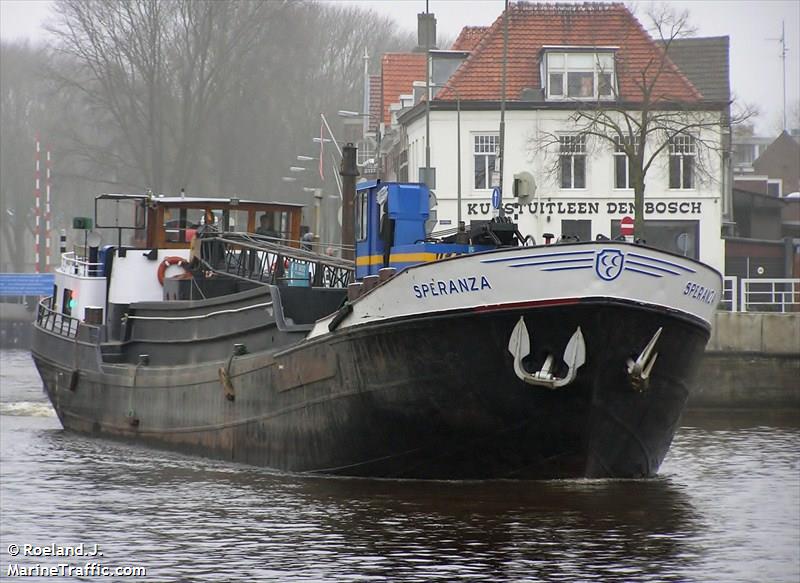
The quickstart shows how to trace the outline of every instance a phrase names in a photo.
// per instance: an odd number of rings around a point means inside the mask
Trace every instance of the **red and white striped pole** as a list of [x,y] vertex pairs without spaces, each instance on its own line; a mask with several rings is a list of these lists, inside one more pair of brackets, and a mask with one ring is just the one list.
[[48,145],[46,152],[46,168],[45,191],[45,272],[51,272],[51,152]]
[[34,257],[34,269],[36,274],[40,273],[41,253],[40,241],[41,233],[41,180],[40,157],[40,149],[41,149],[38,131],[35,135],[35,189],[34,193],[35,201]]

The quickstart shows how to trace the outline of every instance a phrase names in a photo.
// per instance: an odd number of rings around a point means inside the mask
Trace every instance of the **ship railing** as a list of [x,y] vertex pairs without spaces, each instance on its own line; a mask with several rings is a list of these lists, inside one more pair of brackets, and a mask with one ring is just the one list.
[[753,312],[774,312],[783,313],[800,311],[800,279],[794,278],[741,278],[740,283],[739,297],[740,305],[740,311]]
[[43,329],[69,338],[73,338],[77,335],[80,323],[79,319],[59,312],[54,309],[54,297],[47,297],[39,302],[36,321],[38,326]]
[[102,275],[103,271],[103,264],[90,262],[84,257],[79,256],[74,252],[67,252],[62,254],[60,271],[66,274],[74,275],[84,277],[97,277]]
[[354,263],[340,258],[319,254],[309,250],[287,246],[273,239],[263,236],[240,233],[222,233],[201,240],[201,257],[212,270],[223,272],[228,275],[265,284],[314,287],[345,288],[354,278]]

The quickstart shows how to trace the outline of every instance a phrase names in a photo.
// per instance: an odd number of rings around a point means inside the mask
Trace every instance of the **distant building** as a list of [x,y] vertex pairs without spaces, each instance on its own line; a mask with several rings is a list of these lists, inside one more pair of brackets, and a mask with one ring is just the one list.
[[776,196],[781,196],[791,193],[800,191],[800,145],[788,132],[784,131],[767,147],[753,163],[753,168],[756,174],[767,176],[771,179],[780,181],[780,191]]
[[750,137],[748,143],[765,143],[759,150],[760,154],[748,165],[737,166],[734,178],[733,209],[735,228],[731,236],[726,238],[726,253],[725,274],[739,277],[768,278],[800,277],[800,192],[800,144],[786,132],[782,132],[775,140]]
[[[650,59],[658,59],[663,48],[646,34],[637,19],[621,4],[515,4],[510,5],[504,177],[504,211],[540,243],[544,234],[577,235],[582,239],[618,234],[620,219],[633,213],[633,195],[624,155],[588,136],[578,136],[569,118],[585,103],[608,103],[610,110],[622,106],[633,112],[641,101],[632,72]],[[426,144],[424,91],[425,61],[414,60],[416,69],[387,91],[387,81],[398,79],[399,64],[383,62],[383,121],[399,123],[393,129],[396,163],[387,177],[417,181],[424,177],[426,149],[430,150],[431,168],[435,175],[440,229],[455,226],[458,179],[458,144],[461,148],[461,214],[465,221],[492,217],[491,188],[497,183],[503,28],[502,15],[490,26],[465,28],[449,51],[431,51],[431,83],[435,85],[430,106],[430,144]],[[664,146],[664,153],[647,173],[646,201],[647,237],[650,244],[702,260],[722,270],[724,262],[723,215],[730,215],[731,184],[725,142],[729,133],[728,39],[691,39],[702,44],[702,49],[682,41],[671,48],[656,89],[670,107],[691,109],[704,118],[707,127],[672,138],[668,144],[647,144],[648,148]],[[550,148],[543,148],[535,139],[545,133],[560,137]],[[515,177],[522,196],[513,197]],[[699,147],[700,142],[712,143],[708,152]],[[535,186],[535,193],[526,197],[524,190]],[[456,132],[459,105],[461,132]],[[705,57],[692,60],[691,54]]]

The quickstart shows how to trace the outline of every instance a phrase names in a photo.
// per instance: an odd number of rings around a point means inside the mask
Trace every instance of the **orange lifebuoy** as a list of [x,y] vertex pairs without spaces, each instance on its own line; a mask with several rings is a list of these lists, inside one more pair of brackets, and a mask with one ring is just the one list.
[[164,258],[158,267],[157,276],[159,284],[163,286],[164,282],[166,269],[170,266],[177,265],[188,271],[189,262],[182,258],[177,256],[169,256]]

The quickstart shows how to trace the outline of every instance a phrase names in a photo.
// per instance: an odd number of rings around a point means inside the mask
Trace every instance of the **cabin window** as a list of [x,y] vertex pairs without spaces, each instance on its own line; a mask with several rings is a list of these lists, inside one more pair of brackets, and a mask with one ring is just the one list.
[[694,177],[696,161],[696,145],[694,137],[686,134],[678,134],[669,139],[669,189],[694,189]]
[[597,99],[613,99],[615,82],[614,67],[614,52],[574,51],[550,51],[546,53],[544,78],[547,86],[547,98],[552,99],[578,99],[582,100]]
[[355,213],[356,211],[356,221],[355,228],[357,241],[365,241],[367,238],[367,234],[369,218],[368,211],[368,191],[362,190],[357,193]]
[[486,135],[474,135],[474,148],[473,152],[474,160],[474,188],[477,190],[484,190],[492,187],[492,175],[496,168],[496,155],[499,142],[499,136],[495,134],[490,134]]
[[[256,221],[256,234],[278,240],[289,239],[290,231],[290,222],[287,212],[274,212],[269,211],[262,213],[258,213]],[[246,218],[244,218],[245,223],[242,226],[241,230],[245,230],[246,224]]]
[[68,316],[72,316],[73,300],[73,293],[71,289],[65,288],[64,287],[62,297],[62,314]]
[[228,212],[228,224],[226,230],[232,232],[247,232],[248,222],[248,211],[244,210],[238,210],[230,209]]
[[563,135],[559,137],[560,160],[559,158],[560,172],[560,185],[562,189],[582,189],[586,188],[586,135]]
[[[185,243],[191,241],[199,227],[205,223],[203,219],[205,212],[203,209],[193,209],[173,207],[165,207],[163,215],[163,226],[166,242],[176,242]],[[219,225],[219,210],[214,216],[215,226]]]

